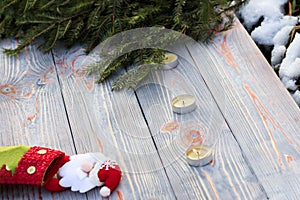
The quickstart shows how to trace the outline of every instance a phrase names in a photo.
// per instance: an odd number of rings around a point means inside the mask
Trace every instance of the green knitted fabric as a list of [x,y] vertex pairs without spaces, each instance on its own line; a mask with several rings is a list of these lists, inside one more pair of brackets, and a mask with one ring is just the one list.
[[1,169],[3,165],[6,165],[6,168],[13,172],[11,173],[14,174],[16,168],[23,155],[31,148],[28,146],[6,146],[4,147],[0,147],[0,167]]

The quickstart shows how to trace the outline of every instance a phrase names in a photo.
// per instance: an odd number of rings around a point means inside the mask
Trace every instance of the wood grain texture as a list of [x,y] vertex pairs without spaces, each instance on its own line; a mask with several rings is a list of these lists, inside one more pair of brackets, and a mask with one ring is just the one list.
[[[69,154],[74,154],[75,150],[68,124],[59,86],[53,61],[51,54],[43,54],[37,50],[35,45],[27,47],[25,52],[15,56],[6,56],[0,53],[0,138],[0,143],[2,146],[19,145],[39,145],[62,150]],[[0,185],[0,199],[57,199],[78,198],[85,199],[85,195],[75,194],[69,191],[53,194],[37,187],[12,185],[14,186]],[[0,43],[0,48],[15,48],[18,42],[11,40],[2,40]]]
[[[135,94],[127,91],[119,92],[111,92],[111,82],[106,82],[100,85],[94,83],[94,78],[82,76],[81,71],[85,63],[84,49],[80,48],[74,48],[68,51],[58,48],[55,52],[55,58],[57,70],[63,72],[59,74],[63,97],[66,104],[66,108],[70,122],[76,148],[78,153],[89,152],[102,152],[107,156],[117,161],[123,171],[123,178],[118,188],[118,192],[112,194],[110,199],[118,199],[121,193],[125,198],[132,199],[171,199],[175,197],[159,157],[138,103]],[[88,197],[99,195],[98,189],[88,193]]]
[[[220,105],[225,103],[225,107],[220,107],[230,128],[239,144],[243,152],[246,159],[256,175],[270,199],[296,199],[299,195],[299,161],[300,156],[299,151],[299,109],[279,80],[269,65],[242,26],[238,21],[235,27],[231,30],[219,35],[212,44],[207,46],[201,45],[200,49],[206,49],[206,53],[200,52],[194,47],[189,47],[192,56],[203,73],[203,77],[216,100]],[[215,68],[203,68],[203,58],[210,57],[214,63]],[[215,79],[222,79],[223,81],[212,82],[211,79],[211,73],[215,74]],[[220,90],[224,90],[225,98],[218,95]]]
[[[40,145],[62,150],[69,154],[92,152],[102,152],[119,163],[123,171],[123,180],[110,199],[297,199],[300,193],[299,183],[300,161],[299,147],[300,137],[298,133],[300,117],[299,109],[238,20],[232,30],[219,34],[211,44],[188,44],[177,49],[181,56],[178,68],[153,72],[149,78],[134,91],[111,92],[111,81],[97,85],[93,76],[87,78],[81,71],[89,60],[81,46],[66,50],[59,45],[53,52],[54,60],[51,54],[43,54],[37,50],[35,45],[28,47],[25,52],[15,57],[8,57],[0,53],[0,145]],[[98,188],[85,194],[81,194],[68,191],[60,193],[51,193],[39,188],[27,186],[1,186],[0,187],[0,199],[99,199]],[[185,160],[185,150],[192,144],[199,144],[203,139],[197,133],[209,133],[215,142],[214,161],[205,167],[190,167]],[[195,95],[197,102],[196,111],[183,115],[172,113],[171,102],[175,96],[186,93]],[[18,42],[10,40],[1,40],[0,47],[15,47]]]
[[[243,154],[232,134],[228,128],[220,111],[205,83],[202,78],[200,69],[186,61],[192,58],[180,59],[179,65],[175,69],[156,72],[136,90],[137,95],[160,156],[174,191],[178,199],[262,199],[267,197],[248,164],[243,158]],[[215,144],[215,158],[212,163],[204,167],[192,167],[187,164],[185,156],[186,149],[191,145],[203,144]],[[173,113],[171,105],[172,98],[181,94],[191,94],[195,96],[197,100],[197,107],[195,111],[182,115]],[[188,53],[182,52],[179,54],[188,56]],[[179,50],[184,52],[184,47]],[[202,136],[195,134],[199,132]]]

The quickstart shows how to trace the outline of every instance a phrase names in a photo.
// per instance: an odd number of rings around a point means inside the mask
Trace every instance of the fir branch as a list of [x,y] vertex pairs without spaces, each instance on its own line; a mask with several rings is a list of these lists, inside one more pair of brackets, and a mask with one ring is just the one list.
[[134,64],[132,61],[136,59],[134,57],[138,55],[137,53],[133,51],[125,54],[114,60],[113,62],[109,63],[107,64],[109,64],[105,69],[101,75],[97,80],[97,82],[102,82],[107,78],[114,72],[116,71],[123,66],[128,66]]
[[78,19],[74,19],[76,20],[71,24],[68,32],[66,33],[67,37],[65,40],[66,45],[69,47],[70,47],[74,44],[81,34],[81,31],[82,33],[84,27],[84,23],[83,19],[79,18]]
[[0,36],[3,35],[7,35],[5,34],[7,30],[5,27],[9,24],[10,24],[12,20],[12,16],[8,15],[6,15],[2,21],[0,23]]
[[86,2],[78,3],[71,7],[70,7],[63,12],[69,13],[71,14],[76,13],[83,10],[87,10],[87,8],[89,9],[92,4],[93,6],[94,2],[95,1],[88,1]]
[[64,28],[62,30],[62,34],[61,39],[64,35],[65,37],[65,35],[69,29],[71,25],[72,21],[72,19],[67,20],[69,21],[65,21],[65,26],[63,26]]
[[58,6],[59,7],[67,5],[72,1],[70,0],[65,0],[61,2]]
[[[12,20],[8,20],[4,23],[0,22],[3,27],[5,23],[7,31],[3,32],[1,37],[10,37],[10,36],[28,32],[35,25],[42,26],[46,23],[51,24],[55,23],[56,29],[58,26],[65,27],[61,24],[72,19],[72,24],[66,29],[65,37],[60,37],[70,46],[77,42],[84,43],[88,51],[104,40],[112,35],[125,30],[140,27],[162,25],[168,28],[172,28],[187,34],[197,40],[199,39],[204,40],[211,37],[215,31],[214,27],[221,23],[220,13],[217,13],[215,7],[220,5],[223,9],[222,13],[235,8],[226,5],[231,1],[225,0],[199,0],[193,1],[179,0],[162,2],[157,0],[154,0],[150,3],[139,1],[132,2],[123,0],[69,0],[65,1],[43,0],[4,0],[0,2],[1,7],[0,10],[5,16],[14,14]],[[49,35],[54,32],[47,31],[40,35],[49,39]],[[50,47],[45,49],[51,49],[52,44],[49,42]],[[29,41],[29,38],[21,38]]]
[[17,25],[28,24],[28,23],[33,24],[50,24],[54,22],[51,20],[44,20],[32,18],[33,19],[27,18],[24,17],[23,19],[18,19],[16,22]]
[[26,0],[25,7],[23,13],[25,13],[29,10],[34,7],[38,0]]
[[55,2],[55,0],[51,0],[49,1],[40,8],[42,10],[44,10],[48,8],[54,4]]
[[[40,37],[45,39],[44,43],[40,45],[41,49],[46,52],[51,50],[60,39],[69,47],[75,44],[83,44],[87,52],[91,51],[96,46],[117,33],[136,28],[145,27],[163,27],[183,33],[191,37],[195,40],[209,41],[217,31],[228,29],[233,24],[233,19],[231,11],[239,7],[244,0],[235,1],[237,4],[229,4],[231,0],[197,0],[193,1],[179,0],[166,1],[154,0],[147,2],[139,0],[133,2],[128,0],[11,0],[2,0],[0,3],[0,38],[13,37],[19,38],[20,42],[16,49],[5,49],[4,53],[11,55],[18,53],[35,40]],[[86,72],[98,74],[98,81],[103,81],[119,68],[126,67],[131,65],[138,66],[136,70],[130,70],[130,74],[122,76],[114,85],[114,89],[125,87],[132,87],[136,85],[138,81],[144,79],[151,71],[146,66],[150,63],[161,63],[163,51],[154,48],[164,48],[167,43],[171,46],[175,44],[179,45],[182,39],[177,35],[167,34],[160,37],[150,36],[146,32],[134,37],[128,39],[133,42],[124,45],[121,40],[119,45],[114,45],[114,51],[106,54],[101,54],[101,59],[87,68]],[[140,47],[149,47],[150,42],[154,49],[150,49],[136,50],[128,52],[134,45]],[[123,78],[129,78],[128,82]],[[225,22],[224,18],[229,18]],[[222,25],[223,29],[218,28]]]
[[2,0],[1,4],[0,5],[0,13],[3,13],[4,11],[5,10],[13,5],[19,1],[17,0],[11,0],[13,1],[7,0]]
[[[106,47],[102,47],[103,50],[97,55],[101,58],[100,61],[96,62],[93,64],[89,66],[84,70],[87,74],[91,74],[94,73],[98,74],[100,78],[99,77],[98,82],[104,81],[103,77],[104,77],[109,73],[107,72],[112,72],[118,68],[119,64],[119,60],[122,60],[122,57],[126,57],[130,53],[126,53],[124,50],[129,46],[133,44],[131,43],[120,45],[115,47],[117,48],[110,52],[106,52],[110,50]],[[108,45],[110,46],[110,41],[107,41]],[[133,55],[129,58],[134,59]],[[112,70],[108,69],[110,68],[114,68]]]
[[43,44],[40,46],[43,52],[47,52],[54,47],[58,39],[61,37],[62,33],[60,30],[60,26],[59,24],[56,28],[51,31],[51,36],[53,37],[49,38],[48,38],[47,42]]
[[100,16],[101,8],[100,6],[97,6],[91,13],[88,17],[87,24],[87,29],[90,29],[96,26],[97,23]]
[[177,26],[180,26],[178,27],[182,28],[185,26],[182,24],[182,20],[183,16],[182,17],[183,8],[185,5],[186,1],[184,0],[177,0],[175,1],[175,5],[174,14],[175,14],[173,19],[174,23],[173,29],[174,28]]
[[160,9],[159,7],[156,7],[152,5],[148,5],[142,8],[139,8],[137,11],[133,12],[133,16],[130,18],[128,22],[131,26],[134,25],[134,26],[139,24],[147,22],[147,20],[148,20],[152,19],[155,14],[159,13]]
[[125,88],[130,89],[135,89],[138,84],[148,76],[151,72],[153,68],[159,68],[156,66],[161,66],[161,64],[143,64],[139,66],[138,66],[118,77],[116,81],[112,84],[112,90],[120,90]]
[[222,10],[216,13],[219,15],[220,15],[224,13],[230,12],[236,9],[237,9],[247,1],[245,0],[237,0],[233,2],[227,7],[224,7],[220,9]]
[[16,55],[37,38],[43,34],[44,33],[50,30],[54,27],[55,27],[55,24],[52,24],[52,25],[45,27],[41,27],[41,26],[31,33],[31,37],[30,35],[27,39],[21,41],[18,45],[16,49],[4,49],[4,53],[8,55]]
[[[135,65],[139,65],[139,66],[130,70],[117,78],[117,80],[113,83],[112,88],[112,90],[120,90],[126,88],[130,89],[129,88],[133,89],[143,80],[148,77],[149,74],[154,70],[158,70],[162,68],[162,62],[164,58],[165,52],[164,50],[154,49],[140,49],[129,53],[131,55],[127,55],[126,58],[122,61],[129,61],[132,56],[132,55],[140,55],[135,59]],[[120,66],[121,65],[125,63],[120,62]],[[141,53],[137,54],[137,51],[141,51],[139,52]]]

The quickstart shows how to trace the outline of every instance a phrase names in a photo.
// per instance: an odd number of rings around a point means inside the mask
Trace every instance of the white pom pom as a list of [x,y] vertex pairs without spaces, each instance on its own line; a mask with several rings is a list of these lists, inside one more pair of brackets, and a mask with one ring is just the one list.
[[108,187],[104,186],[100,189],[100,195],[103,197],[108,197],[110,195],[111,191]]

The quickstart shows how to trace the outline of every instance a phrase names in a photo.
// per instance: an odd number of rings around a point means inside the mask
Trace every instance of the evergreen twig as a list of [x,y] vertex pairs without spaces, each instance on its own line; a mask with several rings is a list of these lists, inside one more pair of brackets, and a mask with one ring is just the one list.
[[[245,0],[236,0],[234,4],[229,4],[233,1],[227,0],[197,0],[193,1],[179,0],[162,1],[158,0],[151,0],[147,2],[139,0],[136,1],[126,0],[38,0],[2,0],[0,3],[0,38],[5,38],[14,37],[22,40],[15,49],[5,49],[3,52],[9,55],[14,55],[19,53],[28,45],[38,38],[44,38],[44,43],[40,45],[41,50],[46,52],[54,48],[58,41],[63,41],[68,48],[76,44],[83,44],[87,52],[91,51],[96,46],[108,38],[120,32],[136,28],[145,27],[162,26],[186,34],[196,40],[200,40],[205,42],[210,40],[216,31],[220,31],[219,27],[223,25],[223,29],[230,27],[233,22],[233,18],[231,12]],[[137,70],[145,70],[140,73],[133,69],[132,74],[124,77],[131,78],[135,76],[136,80],[141,80],[150,72],[147,67],[140,67],[148,63],[161,62],[163,53],[154,49],[139,51],[128,52],[124,55],[120,55],[123,47],[114,51],[114,56],[115,60],[105,59],[108,62],[99,62],[92,65],[87,71],[89,73],[97,73],[99,82],[104,80],[120,67],[130,65],[134,63],[138,66]],[[120,89],[123,84],[124,79],[120,78],[113,89]],[[228,21],[223,24],[223,15],[228,16]],[[164,41],[171,42],[170,38],[163,38]],[[134,84],[130,85],[136,85],[136,81],[126,81]]]

